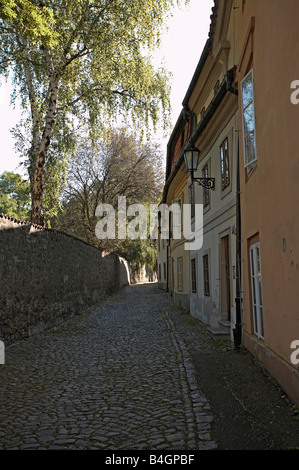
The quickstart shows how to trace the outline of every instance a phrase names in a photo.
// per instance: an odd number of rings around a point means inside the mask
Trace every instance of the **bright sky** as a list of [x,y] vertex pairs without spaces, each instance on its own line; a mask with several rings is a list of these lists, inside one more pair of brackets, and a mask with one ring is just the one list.
[[[168,29],[163,39],[161,48],[157,53],[155,57],[155,64],[159,65],[162,63],[173,75],[171,83],[172,89],[171,93],[172,113],[172,123],[174,126],[181,111],[182,107],[181,105],[199,60],[208,36],[210,24],[210,17],[215,0],[190,0],[189,7],[182,6],[175,9],[173,16],[168,23]],[[14,150],[14,142],[9,130],[18,123],[20,115],[19,110],[10,106],[10,86],[2,80],[0,90],[0,140],[1,144],[0,153],[0,174],[6,171],[22,172],[18,168],[19,159]],[[167,139],[159,138],[159,140],[166,152]]]

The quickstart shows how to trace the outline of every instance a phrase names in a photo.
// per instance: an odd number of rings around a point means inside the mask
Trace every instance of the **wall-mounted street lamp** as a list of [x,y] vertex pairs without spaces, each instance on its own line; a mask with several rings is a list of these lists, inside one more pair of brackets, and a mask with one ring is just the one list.
[[193,183],[195,181],[206,189],[215,189],[215,178],[198,178],[194,177],[194,171],[196,173],[199,161],[200,150],[196,148],[192,139],[191,139],[188,144],[185,150],[184,155],[185,162],[187,171],[191,173],[191,179]]

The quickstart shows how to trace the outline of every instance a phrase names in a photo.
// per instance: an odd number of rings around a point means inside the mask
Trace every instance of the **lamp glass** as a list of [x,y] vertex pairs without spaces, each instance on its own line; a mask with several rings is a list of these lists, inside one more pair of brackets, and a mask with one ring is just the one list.
[[195,172],[197,171],[198,163],[200,152],[197,148],[196,149],[192,143],[186,150],[184,155],[186,167],[188,172]]

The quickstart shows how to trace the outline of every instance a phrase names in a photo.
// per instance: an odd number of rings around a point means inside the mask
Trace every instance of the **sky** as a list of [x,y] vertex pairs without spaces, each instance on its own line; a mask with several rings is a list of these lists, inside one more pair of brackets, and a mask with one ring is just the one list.
[[[171,122],[174,127],[182,108],[182,102],[189,86],[207,39],[210,25],[210,17],[215,0],[190,0],[189,6],[176,7],[173,12],[173,15],[167,23],[167,29],[162,39],[162,44],[160,48],[155,54],[153,62],[157,67],[161,64],[172,74],[171,85],[171,94],[170,96],[172,108]],[[23,172],[18,168],[19,158],[14,149],[14,141],[11,135],[10,130],[19,122],[20,114],[18,107],[14,109],[10,104],[10,84],[1,79],[0,94],[0,175],[5,171]],[[168,137],[164,137],[158,132],[155,140],[161,143],[162,150],[166,149]]]

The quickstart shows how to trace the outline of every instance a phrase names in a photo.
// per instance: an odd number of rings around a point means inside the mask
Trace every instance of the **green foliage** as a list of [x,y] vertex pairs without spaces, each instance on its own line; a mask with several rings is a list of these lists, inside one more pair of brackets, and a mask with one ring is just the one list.
[[113,251],[130,262],[133,270],[137,270],[140,266],[146,265],[150,270],[157,271],[157,252],[155,242],[151,240],[141,240],[143,239],[132,240],[128,239],[122,243],[118,245],[116,244]]
[[0,177],[0,213],[7,214],[19,219],[24,220],[30,220],[30,187],[28,181],[23,180],[22,176],[13,172],[4,172]]
[[164,173],[162,169],[162,153],[158,146],[149,143],[143,144],[135,134],[127,129],[122,128],[107,131],[94,148],[88,139],[81,139],[76,153],[70,162],[66,175],[66,185],[61,207],[56,217],[52,218],[51,223],[52,227],[66,232],[108,251],[112,251],[127,259],[135,269],[140,265],[145,264],[152,269],[155,269],[157,260],[155,242],[149,239],[132,239],[99,240],[95,234],[96,225],[99,219],[95,215],[95,210],[99,204],[108,203],[114,208],[116,216],[116,234],[118,229],[117,224],[118,196],[126,196],[127,206],[138,202],[147,208],[148,220],[148,235],[150,235],[150,204],[159,203],[164,181]]
[[[0,2],[0,37],[1,41],[0,60],[0,75],[12,74],[15,87],[14,96],[20,96],[24,110],[29,112],[30,134],[22,137],[24,142],[28,141],[26,152],[27,165],[32,185],[39,181],[41,186],[32,193],[43,197],[43,180],[47,178],[47,191],[58,194],[56,183],[62,180],[51,175],[46,178],[46,173],[57,171],[58,166],[49,164],[49,155],[55,145],[55,159],[64,163],[73,151],[72,146],[65,145],[66,137],[73,142],[81,129],[88,131],[93,141],[97,140],[106,121],[116,121],[119,117],[132,123],[139,132],[149,132],[161,121],[168,130],[170,108],[168,74],[163,68],[155,70],[151,64],[150,53],[159,43],[165,20],[178,0],[80,0],[45,0],[41,2],[31,0],[9,0]],[[51,214],[55,212],[56,201],[52,200]],[[58,90],[58,96],[54,95],[53,90]],[[54,184],[50,190],[49,181]],[[34,174],[38,170],[38,179]]]
[[53,28],[54,18],[51,9],[44,6],[43,7],[40,1],[39,4],[29,0],[0,0],[0,18],[8,25],[14,28],[18,28],[23,36],[35,43],[39,41],[53,48],[58,42],[58,34],[54,32]]

